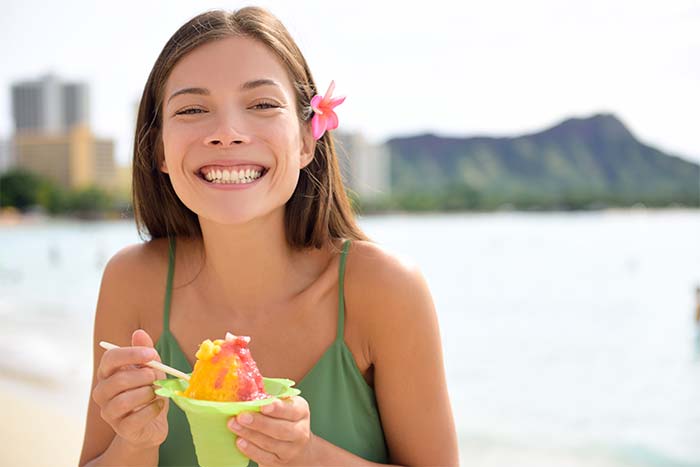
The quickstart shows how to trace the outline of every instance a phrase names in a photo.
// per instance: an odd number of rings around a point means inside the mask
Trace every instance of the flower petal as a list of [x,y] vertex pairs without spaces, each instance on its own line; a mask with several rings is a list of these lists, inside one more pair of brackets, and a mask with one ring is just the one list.
[[317,114],[312,117],[312,133],[313,137],[317,140],[321,138],[326,129],[327,125],[327,117]]
[[338,118],[335,112],[334,111],[329,109],[325,115],[327,121],[326,128],[328,130],[332,130],[338,127]]
[[346,98],[346,96],[342,96],[335,98],[331,99],[328,105],[331,109],[343,103]]
[[335,86],[334,80],[331,80],[327,91],[325,95],[325,96],[329,100],[334,90]]
[[323,98],[322,96],[317,94],[311,99],[310,106],[315,109],[318,109],[321,102]]
[[323,98],[323,105],[327,106],[331,99],[332,94],[335,87],[335,84],[333,80],[332,80],[330,84],[326,93]]

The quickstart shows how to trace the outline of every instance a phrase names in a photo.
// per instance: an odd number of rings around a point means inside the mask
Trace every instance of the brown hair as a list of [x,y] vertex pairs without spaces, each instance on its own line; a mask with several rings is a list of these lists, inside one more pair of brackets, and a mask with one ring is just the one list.
[[[286,68],[295,89],[295,95],[300,122],[304,123],[311,117],[310,102],[317,89],[306,61],[290,34],[281,22],[267,10],[257,7],[246,7],[236,11],[214,10],[200,14],[186,23],[169,39],[156,61],[145,86],[139,107],[136,127],[133,166],[132,201],[137,229],[141,237],[157,238],[171,236],[201,237],[201,229],[197,215],[184,205],[175,193],[168,175],[159,170],[164,156],[161,107],[166,81],[172,69],[180,59],[200,45],[231,36],[245,36],[259,41],[279,57]],[[294,248],[320,247],[333,238],[350,238],[360,240],[369,240],[356,223],[353,210],[343,185],[333,140],[328,131],[317,141],[313,160],[301,170],[297,186],[285,208],[286,241]]]

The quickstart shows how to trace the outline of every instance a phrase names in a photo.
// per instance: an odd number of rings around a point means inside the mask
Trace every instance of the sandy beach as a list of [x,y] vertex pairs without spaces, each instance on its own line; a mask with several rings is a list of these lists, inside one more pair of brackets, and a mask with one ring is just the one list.
[[19,395],[16,391],[3,388],[0,392],[0,404],[3,408],[3,422],[0,426],[0,437],[3,441],[3,447],[0,451],[0,465],[7,466],[40,467],[49,466],[77,466],[82,443],[84,424],[83,413],[77,413],[72,416],[55,408],[51,403],[32,401],[28,397]]
[[[79,396],[64,389],[49,393],[37,385],[24,381],[20,382],[3,379],[0,383],[0,403],[4,408],[5,418],[0,427],[0,437],[3,441],[3,448],[0,452],[0,465],[23,467],[65,467],[78,465],[84,430],[84,408],[79,408]],[[560,466],[577,467],[638,467],[638,464],[622,462],[594,455],[561,451],[547,451],[521,445],[517,446],[492,445],[488,441],[460,439],[460,456],[462,465],[469,465],[481,467],[500,467],[510,465],[518,465],[524,467]],[[7,386],[8,383],[26,385],[28,394],[22,395],[18,393],[18,386]],[[56,405],[59,399],[65,400],[67,404]]]
[[[0,466],[37,467],[57,467],[78,465],[84,430],[84,410],[59,410],[51,399],[55,399],[56,393],[50,398],[35,397],[31,399],[16,393],[16,390],[0,386],[0,404],[4,407],[5,415],[4,423],[0,427],[0,437],[3,441],[3,448],[0,452]],[[640,467],[635,463],[628,463],[603,457],[563,451],[546,451],[524,446],[512,446],[492,445],[488,442],[460,439],[460,457],[462,465],[469,465],[481,467],[499,467],[511,465],[526,467],[558,466],[577,467]]]

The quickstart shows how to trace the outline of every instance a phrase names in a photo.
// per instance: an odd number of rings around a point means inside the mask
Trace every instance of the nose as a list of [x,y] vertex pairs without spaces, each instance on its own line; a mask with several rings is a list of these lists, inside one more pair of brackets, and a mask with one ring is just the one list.
[[205,137],[204,144],[208,146],[222,146],[222,147],[234,145],[234,144],[239,145],[250,141],[249,136],[243,131],[239,129],[241,123],[234,125],[230,119],[225,118],[219,121],[214,131]]

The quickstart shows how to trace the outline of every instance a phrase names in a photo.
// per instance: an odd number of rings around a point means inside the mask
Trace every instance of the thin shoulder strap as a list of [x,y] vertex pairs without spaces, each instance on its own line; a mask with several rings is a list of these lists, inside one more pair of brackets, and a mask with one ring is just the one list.
[[346,257],[351,241],[350,239],[347,239],[344,244],[340,260],[339,273],[339,303],[338,316],[336,340],[344,340],[344,319],[345,315],[344,298],[344,277]]
[[169,331],[169,319],[171,300],[175,258],[176,237],[172,236],[169,239],[169,257],[168,272],[166,286],[166,293],[163,317],[163,332]]

